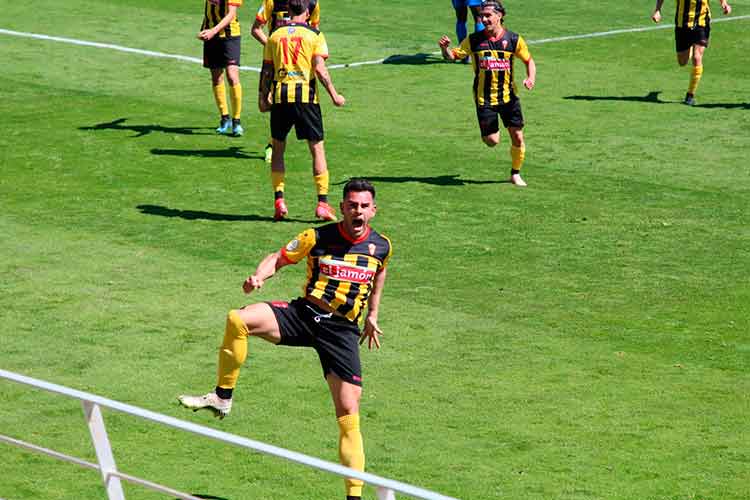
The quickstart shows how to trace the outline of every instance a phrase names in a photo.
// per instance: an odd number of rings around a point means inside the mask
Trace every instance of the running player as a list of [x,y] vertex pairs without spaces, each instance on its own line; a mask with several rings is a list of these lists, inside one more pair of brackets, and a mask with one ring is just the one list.
[[[676,0],[675,25],[675,41],[678,65],[685,66],[692,57],[692,70],[687,92],[683,101],[684,104],[691,106],[695,104],[695,94],[703,73],[703,55],[709,43],[711,12],[708,0]],[[655,9],[651,17],[654,22],[659,23],[662,19],[661,10],[664,0],[656,0]],[[730,14],[732,9],[727,0],[720,0],[721,7],[725,15]]]
[[482,139],[487,146],[495,147],[500,141],[498,114],[508,132],[511,142],[510,154],[511,158],[511,169],[510,182],[516,186],[523,187],[527,185],[520,175],[526,152],[523,131],[524,123],[520,101],[517,95],[513,77],[513,64],[515,56],[521,59],[526,67],[527,78],[522,82],[529,91],[534,88],[536,77],[536,67],[524,39],[519,35],[506,29],[503,24],[506,12],[502,4],[495,0],[489,0],[481,3],[480,18],[485,27],[483,31],[471,34],[456,48],[450,49],[450,38],[445,35],[438,41],[444,58],[448,60],[454,60],[470,57],[475,74],[473,88],[476,110]]

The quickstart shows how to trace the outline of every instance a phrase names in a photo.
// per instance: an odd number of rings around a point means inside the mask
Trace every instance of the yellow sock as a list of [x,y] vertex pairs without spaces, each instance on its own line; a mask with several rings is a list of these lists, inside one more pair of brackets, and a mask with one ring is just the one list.
[[219,354],[218,381],[217,385],[222,388],[233,389],[236,385],[239,376],[240,368],[246,359],[247,355],[247,337],[249,333],[247,327],[240,317],[237,311],[233,310],[228,313],[224,337]]
[[242,87],[241,83],[237,83],[236,85],[230,86],[230,96],[232,108],[232,119],[240,119],[242,107]]
[[329,189],[329,174],[327,170],[323,173],[318,175],[314,175],[314,180],[316,187],[317,194],[320,196],[327,196]]
[[[360,431],[359,420],[359,414],[348,414],[337,419],[340,431],[339,448],[340,463],[343,465],[359,471],[364,471],[365,459],[362,436]],[[351,478],[346,478],[345,481],[347,495],[352,496],[361,497],[362,493],[363,481]]]
[[694,95],[698,87],[701,78],[703,73],[703,65],[699,66],[694,66],[692,69],[690,82],[688,90],[688,93]]
[[224,83],[223,82],[219,84],[212,87],[215,100],[218,108],[222,116],[227,116],[229,113],[227,103]]
[[285,172],[279,172],[272,170],[271,173],[271,177],[274,193],[279,193],[280,191],[283,195],[284,189],[284,184]]
[[525,157],[525,145],[518,147],[511,145],[510,152],[512,163],[512,170],[520,170],[523,164]]

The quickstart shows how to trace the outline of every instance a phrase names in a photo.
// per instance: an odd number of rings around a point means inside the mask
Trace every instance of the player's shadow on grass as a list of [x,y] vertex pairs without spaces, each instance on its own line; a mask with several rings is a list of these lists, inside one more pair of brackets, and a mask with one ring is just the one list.
[[[244,215],[236,214],[230,214],[193,210],[184,210],[155,205],[142,204],[136,207],[142,213],[148,215],[152,215],[170,218],[180,218],[186,220],[203,220],[227,222],[275,222],[273,216],[263,216],[251,214]],[[292,222],[311,223],[316,222],[312,219],[306,219],[284,218],[281,222]]]
[[660,91],[653,91],[643,96],[603,96],[577,95],[567,96],[563,99],[570,100],[599,101],[619,101],[642,102],[658,104],[667,104],[674,101],[664,101],[659,98]]
[[[643,96],[591,96],[577,95],[564,97],[564,99],[571,100],[602,101],[622,101],[645,102],[659,104],[673,104],[678,103],[682,104],[682,100],[678,100],[668,101],[660,99],[658,95],[662,91],[653,91]],[[717,108],[728,109],[741,109],[750,110],[750,103],[706,103],[704,104],[697,104],[692,107],[711,109]]]
[[225,149],[211,150],[193,150],[167,149],[155,148],[151,149],[151,153],[155,155],[162,155],[186,157],[190,156],[208,158],[224,158],[247,159],[259,159],[264,160],[264,155],[258,154],[253,155],[245,153],[241,147],[232,146]]
[[207,128],[189,127],[167,127],[155,124],[151,125],[133,125],[125,124],[127,118],[120,118],[109,122],[101,123],[96,125],[79,127],[79,130],[123,130],[136,132],[135,137],[141,137],[149,134],[153,132],[159,132],[171,134],[192,135],[211,135]]
[[440,63],[444,61],[442,57],[426,53],[418,53],[411,55],[395,54],[390,56],[383,60],[383,64],[402,65],[420,65]]
[[[408,183],[409,182],[421,183],[441,186],[461,186],[473,184],[497,184],[510,182],[507,180],[480,180],[462,179],[456,174],[446,175],[429,177],[393,176],[366,176],[367,179],[373,182]],[[343,182],[337,184],[343,184]]]
[[693,107],[699,108],[703,108],[712,109],[716,108],[729,109],[739,109],[750,110],[750,103],[708,103],[704,104],[697,104]]

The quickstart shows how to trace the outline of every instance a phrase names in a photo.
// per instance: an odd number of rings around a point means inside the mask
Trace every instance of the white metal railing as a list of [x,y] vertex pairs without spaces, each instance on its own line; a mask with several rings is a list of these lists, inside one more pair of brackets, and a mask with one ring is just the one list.
[[264,443],[213,429],[91,394],[0,369],[0,378],[31,386],[81,401],[85,419],[89,429],[97,458],[98,464],[93,463],[0,434],[0,441],[15,446],[46,455],[84,467],[100,471],[108,500],[125,500],[121,479],[184,500],[202,500],[197,497],[159,484],[118,471],[107,434],[101,410],[104,407],[141,418],[238,446],[282,458],[337,475],[359,479],[376,487],[378,500],[394,500],[396,492],[415,498],[427,500],[458,500],[408,484],[348,468],[344,466]]

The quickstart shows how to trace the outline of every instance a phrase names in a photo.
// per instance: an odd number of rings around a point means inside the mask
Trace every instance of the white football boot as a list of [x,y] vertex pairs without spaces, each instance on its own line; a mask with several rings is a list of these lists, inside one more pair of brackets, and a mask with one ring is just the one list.
[[212,411],[215,417],[222,419],[231,412],[232,399],[221,399],[213,392],[207,394],[198,396],[181,395],[177,398],[181,405],[196,412],[201,409],[208,409]]

